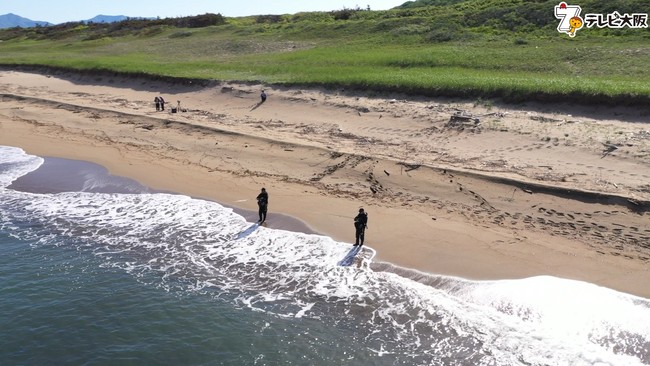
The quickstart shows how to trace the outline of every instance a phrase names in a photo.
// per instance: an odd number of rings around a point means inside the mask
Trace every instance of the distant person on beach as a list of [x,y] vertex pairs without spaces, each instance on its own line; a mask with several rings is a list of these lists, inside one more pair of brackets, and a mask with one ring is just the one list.
[[260,96],[261,98],[261,103],[264,103],[266,101],[267,97],[267,95],[263,89]]
[[260,193],[259,193],[257,197],[257,201],[259,209],[259,222],[260,224],[265,222],[267,214],[268,202],[268,194],[265,189],[266,188],[262,188]]
[[161,111],[164,111],[165,103],[165,101],[162,96],[159,97],[160,103]]
[[156,111],[160,111],[160,99],[157,95],[154,99],[154,100]]
[[362,246],[364,243],[365,230],[367,226],[368,216],[364,209],[360,207],[358,215],[354,218],[355,234],[355,238],[356,238],[354,246]]

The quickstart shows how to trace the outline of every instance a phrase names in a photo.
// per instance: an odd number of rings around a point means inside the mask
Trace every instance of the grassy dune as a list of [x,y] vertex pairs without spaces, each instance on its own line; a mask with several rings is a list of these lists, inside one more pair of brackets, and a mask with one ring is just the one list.
[[[223,24],[194,28],[181,28],[167,24],[142,24],[134,22],[118,27],[71,24],[63,29],[7,30],[0,32],[0,65],[38,65],[80,70],[101,70],[211,80],[251,81],[275,84],[355,88],[373,92],[393,91],[428,96],[457,96],[473,98],[502,98],[508,101],[541,100],[585,103],[644,104],[650,100],[650,32],[646,29],[607,30],[583,29],[574,40],[556,31],[557,23],[553,15],[554,2],[499,1],[445,1],[446,5],[384,11],[349,10],[340,20],[341,13],[301,13],[294,15],[224,18]],[[631,9],[635,9],[636,2],[624,2]]]

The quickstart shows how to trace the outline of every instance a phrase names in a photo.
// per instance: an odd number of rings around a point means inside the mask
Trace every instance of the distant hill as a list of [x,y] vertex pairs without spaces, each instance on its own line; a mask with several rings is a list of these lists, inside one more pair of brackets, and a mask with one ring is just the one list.
[[[27,28],[38,26],[50,26],[55,24],[45,21],[34,21],[11,13],[3,15],[0,15],[0,29],[7,28],[12,28],[16,27]],[[123,21],[129,19],[155,19],[153,18],[132,18],[122,15],[101,15],[101,14],[89,19],[79,21],[86,23],[111,23]]]
[[122,21],[128,19],[128,17],[123,15],[109,16],[111,15],[98,15],[90,19],[83,21],[87,23],[93,22],[91,23],[110,23]]
[[4,28],[8,28],[19,27],[26,28],[38,26],[45,26],[52,25],[51,23],[44,21],[34,21],[11,13],[3,15],[0,15],[0,29]]

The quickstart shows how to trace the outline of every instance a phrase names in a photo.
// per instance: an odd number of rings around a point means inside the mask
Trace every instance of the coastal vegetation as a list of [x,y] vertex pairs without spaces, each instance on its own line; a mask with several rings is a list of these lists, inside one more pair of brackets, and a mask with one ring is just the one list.
[[[264,15],[230,18],[215,14],[206,14],[193,17],[158,19],[129,19],[115,23],[90,23],[76,22],[44,27],[4,29],[0,33],[0,65],[7,67],[46,67],[76,70],[120,73],[205,80],[221,80],[364,90],[370,92],[397,92],[414,95],[477,98],[497,98],[512,102],[529,100],[574,102],[586,104],[648,104],[650,96],[650,30],[646,28],[582,28],[574,38],[558,32],[554,9],[559,1],[519,0],[418,0],[384,12],[361,8],[279,15]],[[648,11],[644,0],[625,0],[614,2],[585,0],[580,2],[584,13],[640,13]]]

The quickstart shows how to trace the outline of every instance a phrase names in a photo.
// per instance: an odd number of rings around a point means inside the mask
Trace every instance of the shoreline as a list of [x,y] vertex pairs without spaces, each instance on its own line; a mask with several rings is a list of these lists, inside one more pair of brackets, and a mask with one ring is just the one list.
[[[77,160],[44,156],[39,156],[45,160],[39,168],[17,179],[6,188],[24,192],[42,194],[52,194],[68,192],[110,193],[131,194],[155,194],[159,193],[174,194],[179,194],[183,193],[151,189],[130,178],[110,174],[104,166],[83,160]],[[272,219],[265,227],[308,234],[323,235],[314,231],[299,219],[279,213],[272,214]],[[255,223],[257,218],[257,212],[236,207],[229,206],[217,201],[212,201],[222,206],[231,209],[251,223]],[[202,198],[191,197],[197,199]]]
[[[229,207],[254,210],[254,197],[263,185],[271,195],[270,215],[279,212],[299,219],[316,232],[349,243],[354,237],[352,218],[361,205],[371,215],[365,243],[377,251],[377,260],[420,271],[472,279],[507,279],[548,275],[586,281],[650,299],[648,287],[650,249],[637,245],[650,236],[646,228],[648,212],[636,213],[624,205],[583,202],[545,192],[528,193],[506,181],[492,181],[454,170],[428,168],[429,160],[442,165],[471,170],[478,163],[489,168],[496,160],[475,161],[473,147],[503,153],[503,160],[519,170],[500,173],[551,177],[564,169],[580,172],[555,185],[591,191],[602,186],[597,192],[645,201],[647,197],[640,189],[612,192],[644,181],[650,174],[644,155],[638,160],[616,155],[618,175],[629,180],[601,186],[604,160],[599,151],[589,152],[577,141],[564,145],[524,143],[527,134],[511,135],[501,129],[479,133],[436,127],[427,135],[431,116],[420,117],[417,110],[404,119],[405,108],[420,108],[413,102],[394,103],[363,100],[370,112],[358,113],[350,106],[357,101],[334,95],[270,90],[269,100],[260,108],[252,109],[257,97],[252,86],[239,86],[227,93],[215,87],[191,91],[154,82],[135,81],[141,87],[133,88],[127,80],[93,85],[74,84],[67,80],[26,73],[4,72],[0,74],[0,93],[32,97],[36,99],[4,98],[0,114],[0,144],[20,147],[31,154],[89,161],[105,166],[111,173],[135,179],[146,186],[219,202]],[[163,86],[175,98],[193,101],[188,113],[172,114],[152,113],[148,96]],[[424,144],[430,139],[453,142],[442,156]],[[540,128],[550,134],[545,125],[513,120],[509,128]],[[553,133],[574,135],[561,128],[575,128],[575,123],[559,125]],[[400,165],[407,151],[413,161],[420,159],[423,164]],[[530,158],[540,160],[539,153],[545,153],[533,172]],[[108,101],[97,108],[97,99],[108,96]],[[632,128],[633,124],[623,122],[614,128]],[[381,137],[402,140],[400,145]],[[573,151],[568,162],[566,151]],[[376,115],[370,121],[364,115]]]

